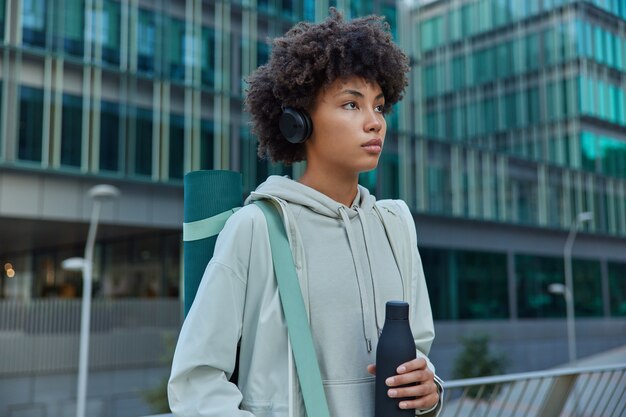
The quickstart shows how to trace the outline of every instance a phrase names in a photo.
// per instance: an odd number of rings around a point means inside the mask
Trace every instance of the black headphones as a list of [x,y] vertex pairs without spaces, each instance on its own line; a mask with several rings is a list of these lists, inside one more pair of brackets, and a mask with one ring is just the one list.
[[291,107],[283,107],[283,110],[279,120],[279,128],[282,135],[290,142],[295,144],[302,143],[308,139],[312,132],[313,125],[309,115],[305,111],[296,109]]

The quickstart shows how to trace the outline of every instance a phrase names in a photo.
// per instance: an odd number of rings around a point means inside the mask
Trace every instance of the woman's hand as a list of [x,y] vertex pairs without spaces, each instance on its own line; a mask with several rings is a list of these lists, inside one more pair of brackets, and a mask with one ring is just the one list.
[[[426,360],[422,358],[417,358],[409,362],[404,363],[397,368],[397,375],[387,379],[386,384],[391,388],[387,391],[390,398],[403,398],[399,405],[403,409],[411,409],[428,410],[435,406],[439,400],[439,395],[433,372],[427,367]],[[377,367],[373,364],[368,366],[368,372],[375,375]],[[395,388],[407,384],[412,384],[411,386]]]

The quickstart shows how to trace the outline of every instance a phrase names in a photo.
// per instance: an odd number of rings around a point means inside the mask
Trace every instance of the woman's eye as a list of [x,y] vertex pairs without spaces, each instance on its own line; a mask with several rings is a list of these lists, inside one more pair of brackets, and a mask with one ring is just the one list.
[[379,112],[380,113],[384,113],[384,105],[379,105],[375,107],[375,111]]
[[346,109],[351,110],[357,109],[357,107],[356,103],[352,102],[348,102],[350,103],[346,103],[343,107]]

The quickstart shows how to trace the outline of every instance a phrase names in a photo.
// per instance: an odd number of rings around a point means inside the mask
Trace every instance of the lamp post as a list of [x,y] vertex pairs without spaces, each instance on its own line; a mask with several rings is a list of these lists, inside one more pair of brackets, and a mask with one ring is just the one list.
[[90,223],[84,254],[84,258],[71,258],[67,259],[62,262],[62,268],[69,270],[82,271],[83,279],[83,284],[81,310],[81,323],[80,332],[78,376],[77,389],[77,417],[84,417],[85,415],[87,380],[90,318],[93,264],[93,257],[96,234],[101,207],[101,203],[105,200],[118,197],[120,193],[118,189],[111,185],[101,184],[93,187],[88,191],[88,195],[93,201]]
[[577,358],[576,351],[575,319],[574,306],[574,293],[572,271],[572,250],[578,229],[583,222],[591,221],[593,218],[593,212],[580,212],[571,226],[564,248],[564,265],[565,285],[559,284],[551,284],[548,289],[551,293],[560,293],[564,294],[566,305],[566,313],[568,340],[569,361],[572,362]]

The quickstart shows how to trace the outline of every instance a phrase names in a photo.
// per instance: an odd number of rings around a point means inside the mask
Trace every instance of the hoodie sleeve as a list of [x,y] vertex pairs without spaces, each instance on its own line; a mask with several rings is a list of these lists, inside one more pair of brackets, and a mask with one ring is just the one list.
[[[417,353],[417,356],[425,359],[430,370],[435,373],[435,368],[428,356],[435,334],[431,307],[422,263],[417,244],[417,237],[415,223],[408,207],[404,201],[396,199],[410,235],[411,245],[411,252],[412,290],[411,299],[414,300],[415,306],[412,310],[411,325]],[[444,392],[443,386],[443,382],[436,374],[434,378],[439,392],[439,402],[429,410],[416,410],[416,415],[421,416],[435,417],[439,415],[442,408]]]
[[251,417],[251,413],[238,409],[243,397],[237,386],[228,380],[234,370],[237,344],[241,335],[243,311],[246,292],[246,273],[249,262],[246,258],[250,251],[252,227],[242,214],[237,213],[231,217],[218,237],[215,254],[207,267],[200,284],[193,304],[182,326],[174,355],[168,387],[168,397],[171,410],[175,416],[194,417],[212,417],[224,416]]

